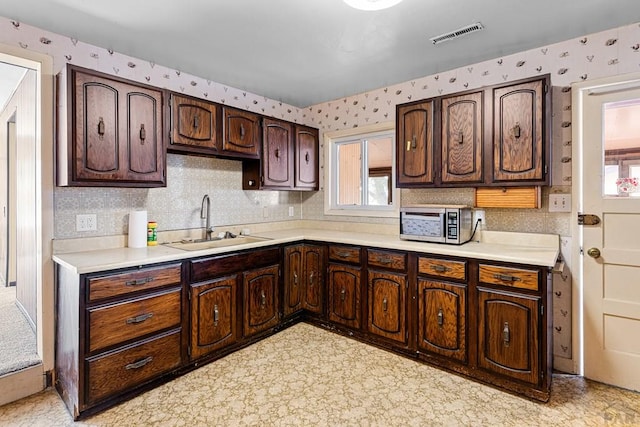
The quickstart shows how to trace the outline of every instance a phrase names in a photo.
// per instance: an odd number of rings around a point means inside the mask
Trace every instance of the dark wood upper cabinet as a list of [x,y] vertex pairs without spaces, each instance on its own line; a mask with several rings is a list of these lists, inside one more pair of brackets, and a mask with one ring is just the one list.
[[429,185],[435,183],[434,162],[434,100],[422,102],[397,107],[396,145],[397,149],[397,165],[396,170],[397,178],[396,182],[398,187],[408,187]]
[[519,186],[548,185],[551,179],[549,175],[551,135],[551,95],[549,90],[550,76],[546,75],[444,96],[398,105],[396,110],[397,154],[397,187],[444,187]]
[[209,154],[215,155],[219,153],[220,128],[219,107],[211,102],[176,94],[171,94],[170,106],[171,126],[169,151],[190,153]]
[[247,158],[260,158],[260,153],[261,138],[260,125],[261,116],[257,114],[229,107],[223,107],[223,134],[221,152],[224,155]]
[[275,119],[263,118],[263,125],[262,180],[261,184],[264,188],[283,189],[290,189],[293,185],[293,149],[294,127],[291,123]]
[[483,181],[483,144],[484,140],[483,129],[483,91],[461,95],[444,97],[441,102],[441,127],[442,183],[478,183]]
[[319,186],[319,167],[318,163],[319,153],[319,133],[317,129],[299,125],[295,125],[295,147],[294,151],[295,161],[295,165],[294,188],[299,189],[318,190]]
[[164,91],[70,65],[58,77],[58,134],[57,181],[60,186],[96,186],[157,187],[166,185],[165,161],[166,157],[163,135],[163,107]]
[[544,181],[546,173],[546,156],[548,149],[545,145],[545,105],[544,94],[546,86],[543,80],[535,81],[493,89],[494,109],[493,152],[493,178],[494,182],[515,181]]

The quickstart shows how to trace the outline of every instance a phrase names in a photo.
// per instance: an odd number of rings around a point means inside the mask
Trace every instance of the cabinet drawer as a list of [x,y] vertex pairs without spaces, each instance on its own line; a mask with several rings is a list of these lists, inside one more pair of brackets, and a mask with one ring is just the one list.
[[438,259],[437,258],[419,257],[418,264],[418,270],[419,274],[423,274],[459,280],[466,280],[466,273],[467,261],[458,261]]
[[531,270],[483,264],[479,264],[479,281],[482,283],[498,285],[531,290],[538,290],[539,276],[539,270]]
[[94,308],[89,310],[89,348],[90,352],[143,336],[164,329],[179,325],[181,320],[181,294],[179,289],[172,292],[145,297],[123,303]]
[[367,261],[369,266],[382,267],[380,268],[388,269],[406,271],[406,261],[407,255],[402,253],[397,253],[375,250],[367,250]]
[[179,330],[166,335],[149,340],[128,348],[89,360],[88,361],[88,382],[87,401],[95,402],[121,391],[126,390],[178,367],[181,361],[180,336]]
[[94,301],[105,298],[118,296],[137,291],[151,289],[173,284],[178,284],[181,280],[181,264],[176,265],[157,267],[92,278],[88,279],[89,295],[89,301]]
[[337,246],[331,245],[333,246],[329,246],[329,257],[331,260],[352,263],[360,264],[360,257],[361,249],[357,247]]
[[219,256],[193,260],[189,262],[190,266],[190,283],[192,283],[209,280],[214,277],[232,274],[236,274],[240,271],[247,270],[258,267],[280,263],[280,248],[271,248],[262,250],[255,250],[238,254]]

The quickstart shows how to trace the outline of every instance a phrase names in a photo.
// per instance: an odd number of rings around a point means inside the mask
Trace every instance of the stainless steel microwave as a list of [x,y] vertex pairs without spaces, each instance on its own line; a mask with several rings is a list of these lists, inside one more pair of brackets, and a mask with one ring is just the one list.
[[459,245],[468,241],[472,233],[472,211],[470,207],[463,205],[411,205],[400,208],[400,239],[440,243],[455,244]]

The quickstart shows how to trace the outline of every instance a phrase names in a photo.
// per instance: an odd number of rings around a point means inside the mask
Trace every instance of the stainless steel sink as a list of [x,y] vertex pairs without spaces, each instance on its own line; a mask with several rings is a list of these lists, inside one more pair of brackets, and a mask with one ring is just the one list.
[[258,242],[271,240],[271,239],[252,236],[238,236],[234,238],[218,238],[211,240],[187,240],[164,244],[167,246],[187,251],[192,251],[233,246]]

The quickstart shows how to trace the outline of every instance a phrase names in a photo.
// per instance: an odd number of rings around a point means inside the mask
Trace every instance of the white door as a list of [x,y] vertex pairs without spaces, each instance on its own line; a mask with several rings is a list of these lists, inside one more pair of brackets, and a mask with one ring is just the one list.
[[601,221],[596,225],[582,225],[583,270],[584,374],[587,378],[633,390],[640,390],[640,88],[640,80],[636,83],[581,89],[579,95],[582,114],[580,146],[582,150],[580,197],[582,203],[579,209],[582,213],[596,215]]

